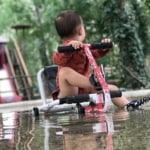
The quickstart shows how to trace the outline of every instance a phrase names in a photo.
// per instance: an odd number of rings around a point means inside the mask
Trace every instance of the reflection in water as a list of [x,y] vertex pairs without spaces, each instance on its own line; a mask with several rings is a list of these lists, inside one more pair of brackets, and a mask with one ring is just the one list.
[[[61,136],[63,150],[79,150],[83,149],[90,150],[96,150],[99,148],[105,147],[106,150],[111,150],[113,145],[112,136],[114,129],[113,125],[112,114],[89,114],[84,116],[75,114],[71,114],[73,115],[66,115],[58,116],[56,121],[55,122],[57,125],[57,130],[55,126],[51,121],[51,117],[47,117],[47,119],[45,119],[45,122],[42,122],[42,126],[45,126],[51,128],[55,128],[55,135],[57,136]],[[53,146],[52,150],[53,149],[57,149],[58,144],[54,145]],[[50,138],[49,132],[45,132],[49,134],[48,135],[46,134],[47,139],[46,141]],[[51,146],[54,143],[52,142]],[[47,142],[45,142],[45,143],[49,143]]]
[[3,150],[15,150],[28,149],[30,150],[30,148],[28,148],[28,145],[31,138],[31,133],[30,133],[32,129],[32,125],[33,125],[31,121],[32,118],[27,115],[25,111],[22,119],[21,113],[16,112],[12,112],[10,113],[1,113],[0,122],[0,131],[1,129],[0,136],[0,149]]
[[113,135],[115,135],[114,139],[115,138],[114,146],[121,147],[123,147],[124,150],[136,149],[137,150],[149,150],[150,144],[149,142],[150,138],[150,119],[149,121],[150,116],[150,112],[149,110],[143,111],[145,110],[137,110],[139,111],[130,112],[130,119],[126,120],[123,125],[124,125],[124,130],[122,130],[116,134]]
[[[14,131],[17,125],[16,124],[17,121],[18,123],[17,118],[17,113],[13,112],[14,113],[10,113],[0,114],[0,149],[6,149],[6,148],[11,150],[12,148],[13,150],[13,146],[15,142],[15,136]],[[4,143],[7,146],[5,147],[4,148]]]
[[119,110],[113,113],[90,113],[85,115],[69,114],[50,115],[46,116],[42,115],[38,118],[34,118],[30,111],[24,112],[20,112],[6,113],[0,114],[0,150],[62,150],[131,150],[135,149],[138,150],[148,150],[150,146],[149,142],[150,136],[150,122],[149,120],[150,114],[149,110],[143,111],[141,110],[133,112],[128,112]]

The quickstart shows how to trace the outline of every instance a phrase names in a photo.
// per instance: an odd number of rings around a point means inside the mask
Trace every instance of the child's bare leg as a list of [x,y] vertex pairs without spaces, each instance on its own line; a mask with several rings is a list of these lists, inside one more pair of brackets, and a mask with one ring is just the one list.
[[60,69],[59,74],[59,87],[60,89],[59,98],[72,95],[78,94],[78,90],[79,86],[81,88],[88,88],[90,89],[94,88],[91,84],[88,78],[80,74],[72,69],[68,67],[64,67]]
[[[120,108],[122,108],[128,104],[129,102],[127,98],[123,96],[119,97],[113,98],[112,99],[113,104],[114,104]],[[117,90],[118,90],[118,87],[114,85],[108,85],[110,91]]]
[[[68,67],[63,67],[59,72],[59,86],[60,90],[59,97],[60,98],[67,96],[75,95],[78,94],[78,88],[88,88],[92,91],[94,91],[94,87],[91,84],[89,80],[90,79],[78,73],[72,69]],[[128,99],[125,97],[124,96],[120,97],[112,98],[112,101],[117,107],[122,108],[129,103]],[[114,85],[108,85],[110,91],[118,90],[118,87]]]

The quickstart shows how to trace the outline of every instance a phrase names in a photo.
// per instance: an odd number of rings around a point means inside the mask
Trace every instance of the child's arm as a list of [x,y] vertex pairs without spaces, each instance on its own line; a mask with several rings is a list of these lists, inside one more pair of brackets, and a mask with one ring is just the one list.
[[52,58],[53,62],[57,65],[62,65],[63,66],[67,64],[68,60],[70,60],[71,59],[73,54],[71,53],[64,53],[54,52],[52,56]]
[[110,50],[104,50],[106,51],[101,50],[97,49],[99,50],[93,50],[91,51],[93,56],[95,59],[104,57],[108,52]]

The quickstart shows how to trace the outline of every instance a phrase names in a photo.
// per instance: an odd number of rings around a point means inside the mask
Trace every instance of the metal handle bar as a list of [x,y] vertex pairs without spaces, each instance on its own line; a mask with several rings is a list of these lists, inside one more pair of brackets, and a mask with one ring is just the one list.
[[[91,49],[103,49],[101,50],[111,48],[113,47],[113,43],[111,42],[109,43],[98,43],[86,44],[90,46],[88,47]],[[76,51],[81,49],[82,48],[76,49],[75,49],[71,46],[73,45],[68,45],[66,46],[58,46],[58,52],[71,52]]]

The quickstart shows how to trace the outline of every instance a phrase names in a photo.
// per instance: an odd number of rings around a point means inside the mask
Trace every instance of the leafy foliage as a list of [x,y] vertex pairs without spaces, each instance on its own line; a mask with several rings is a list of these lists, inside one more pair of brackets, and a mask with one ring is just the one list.
[[[120,69],[124,68],[121,76],[122,78],[122,85],[124,85],[129,88],[138,88],[142,86],[144,87],[147,85],[148,79],[145,69],[144,54],[143,49],[143,45],[147,46],[146,43],[142,43],[142,41],[146,40],[146,36],[140,31],[140,25],[141,25],[136,13],[139,12],[137,11],[141,12],[136,1],[123,1],[117,0],[119,1],[110,0],[112,1],[105,1],[103,7],[107,8],[104,11],[103,16],[104,14],[102,21],[100,20],[99,22],[103,28],[103,33],[107,34],[108,35],[110,34],[114,40],[118,45],[120,49],[120,61],[121,61],[120,65],[121,65]],[[146,28],[146,23],[144,27],[142,28]],[[148,41],[148,36],[147,39]]]

